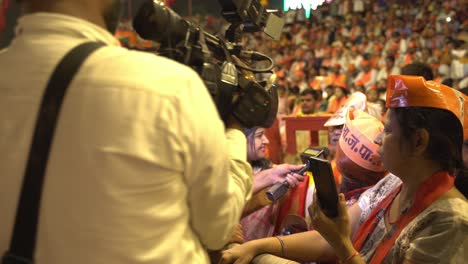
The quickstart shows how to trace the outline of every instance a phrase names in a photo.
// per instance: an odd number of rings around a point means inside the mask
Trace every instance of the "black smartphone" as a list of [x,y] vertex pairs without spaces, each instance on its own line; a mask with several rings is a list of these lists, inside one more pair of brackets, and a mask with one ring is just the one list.
[[303,164],[306,164],[308,160],[309,157],[317,157],[321,158],[326,159],[329,153],[329,152],[328,148],[324,147],[320,148],[309,147],[303,151],[300,155],[301,160]]
[[310,156],[308,160],[310,164],[310,168],[309,168],[312,173],[316,190],[318,200],[321,208],[325,215],[331,218],[338,216],[338,195],[336,186],[330,162],[328,160],[316,157]]

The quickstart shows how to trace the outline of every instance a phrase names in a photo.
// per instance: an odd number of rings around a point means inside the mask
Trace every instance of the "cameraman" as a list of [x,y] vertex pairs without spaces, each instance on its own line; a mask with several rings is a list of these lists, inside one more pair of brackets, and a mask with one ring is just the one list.
[[112,34],[119,17],[120,0],[21,0],[26,15],[19,19],[16,38],[10,47],[0,52],[0,152],[0,187],[0,251],[5,252],[9,247],[23,176],[39,105],[46,86],[54,68],[67,52],[81,43],[93,41],[103,42],[107,45],[91,54],[74,77],[67,92],[57,124],[44,182],[35,254],[35,264],[107,263],[118,264],[143,263],[209,263],[206,249],[220,249],[228,241],[251,191],[251,167],[246,161],[246,140],[235,121],[226,131],[206,88],[196,73],[189,68],[167,59],[150,54],[127,50],[121,47]]

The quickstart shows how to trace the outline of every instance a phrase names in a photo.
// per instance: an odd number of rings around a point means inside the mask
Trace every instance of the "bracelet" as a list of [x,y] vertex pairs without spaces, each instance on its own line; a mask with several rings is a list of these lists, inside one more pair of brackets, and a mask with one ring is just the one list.
[[280,243],[281,247],[281,250],[282,256],[280,256],[284,258],[285,256],[285,249],[284,242],[281,238],[280,236],[276,236],[276,237]]
[[355,257],[359,255],[359,253],[360,252],[356,251],[355,252],[344,260],[345,261],[340,262],[341,264],[345,264],[347,263]]

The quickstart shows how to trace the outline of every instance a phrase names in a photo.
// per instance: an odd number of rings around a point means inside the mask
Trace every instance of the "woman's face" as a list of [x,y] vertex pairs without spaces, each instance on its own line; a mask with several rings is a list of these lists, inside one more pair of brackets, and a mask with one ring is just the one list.
[[265,135],[265,128],[257,128],[255,132],[254,133],[253,138],[249,136],[247,144],[248,146],[247,157],[248,161],[259,160],[257,159],[265,158],[265,149],[267,144],[269,144],[269,141]]
[[339,87],[335,87],[334,92],[334,94],[338,99],[344,96],[344,94],[343,90]]
[[390,109],[387,114],[383,132],[377,136],[374,142],[380,146],[377,151],[380,156],[384,168],[394,174],[399,175],[401,170],[409,165],[404,162],[408,160],[409,152],[407,148],[403,148],[401,130],[397,119],[394,110]]
[[330,140],[329,148],[332,153],[335,153],[338,143],[340,137],[342,133],[343,125],[339,125],[341,126],[335,126],[330,128],[328,132],[329,132],[329,136]]
[[367,101],[370,102],[374,103],[378,100],[378,96],[379,96],[377,91],[373,89],[372,89],[368,91],[367,90],[366,96],[367,94]]

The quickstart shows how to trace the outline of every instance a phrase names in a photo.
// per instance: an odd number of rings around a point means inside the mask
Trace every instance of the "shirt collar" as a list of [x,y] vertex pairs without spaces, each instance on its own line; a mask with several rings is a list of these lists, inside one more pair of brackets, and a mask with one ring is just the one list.
[[80,39],[87,39],[91,41],[99,41],[109,45],[118,46],[120,45],[117,39],[105,29],[97,25],[86,20],[63,14],[39,12],[22,16],[18,21],[18,24],[16,28],[16,35],[46,34],[52,36],[51,34],[64,35]]

